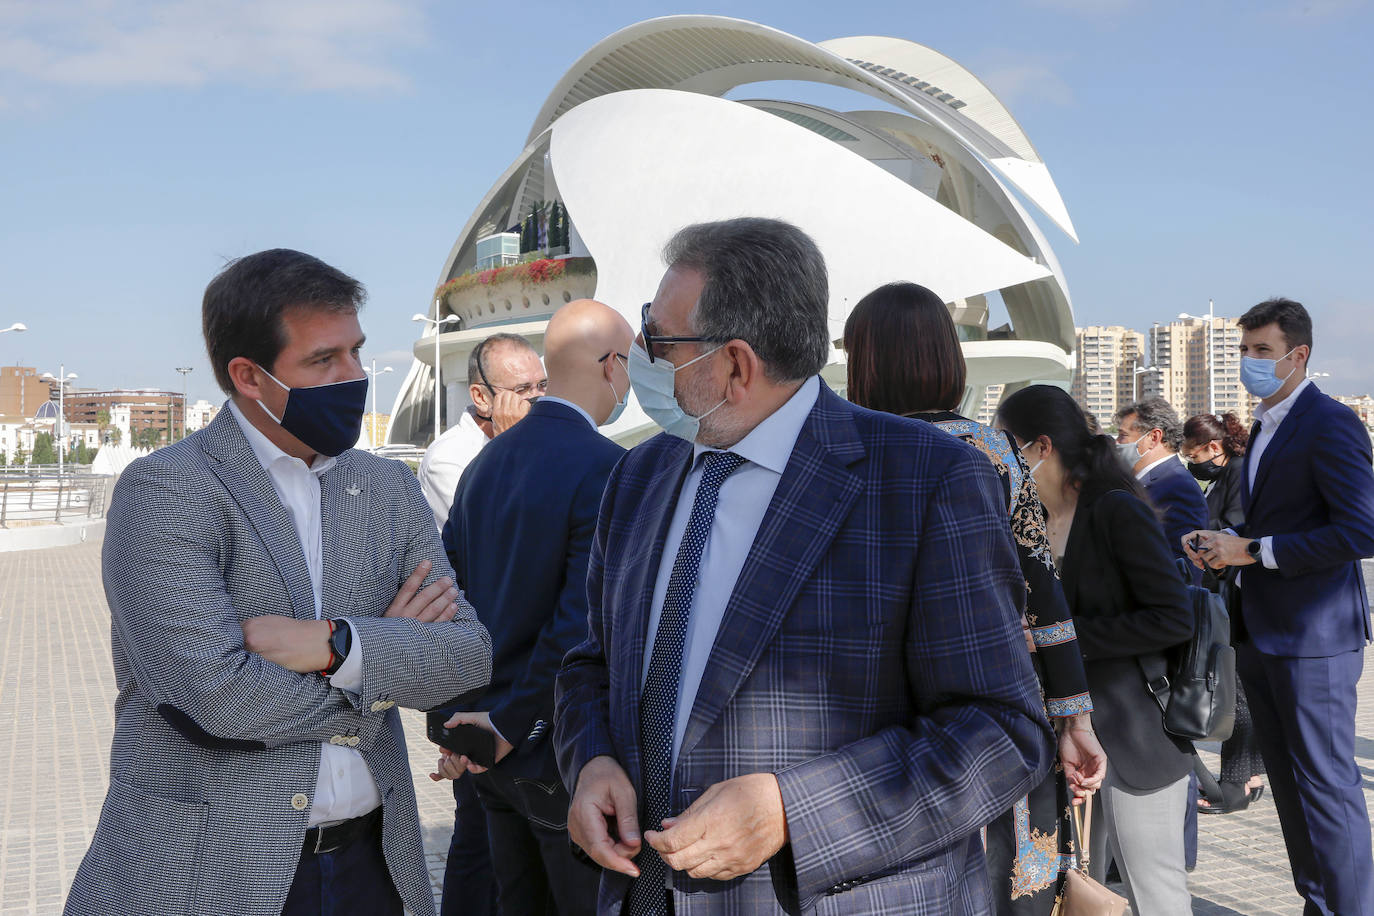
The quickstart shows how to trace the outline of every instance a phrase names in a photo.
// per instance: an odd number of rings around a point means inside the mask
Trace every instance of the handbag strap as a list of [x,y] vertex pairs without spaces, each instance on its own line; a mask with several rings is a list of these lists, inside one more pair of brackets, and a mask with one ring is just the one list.
[[1088,870],[1090,859],[1089,845],[1091,832],[1093,806],[1095,802],[1094,794],[1087,796],[1082,805],[1070,805],[1071,811],[1071,822],[1075,835],[1075,845],[1079,853],[1078,869],[1086,874]]

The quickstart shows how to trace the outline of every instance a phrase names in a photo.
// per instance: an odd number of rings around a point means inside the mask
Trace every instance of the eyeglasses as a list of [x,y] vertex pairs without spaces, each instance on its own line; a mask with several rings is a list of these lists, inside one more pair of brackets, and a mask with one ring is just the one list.
[[641,317],[641,334],[644,341],[645,350],[651,363],[656,360],[655,346],[681,343],[698,342],[711,342],[712,338],[701,336],[653,336],[648,329],[648,315],[651,303],[647,302],[642,306]]
[[612,356],[615,356],[628,364],[628,355],[621,354],[613,350],[608,352],[597,360],[598,363],[603,363]]
[[485,383],[489,389],[510,391],[521,397],[526,397],[536,391],[541,395],[546,392],[548,385],[547,379],[543,379],[535,383],[529,383],[520,385],[515,387],[499,386],[494,386],[489,383]]

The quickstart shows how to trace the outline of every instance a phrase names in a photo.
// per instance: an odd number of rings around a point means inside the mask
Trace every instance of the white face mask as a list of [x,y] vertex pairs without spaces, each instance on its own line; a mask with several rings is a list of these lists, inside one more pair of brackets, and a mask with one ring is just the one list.
[[1117,443],[1116,445],[1120,458],[1125,464],[1128,470],[1133,470],[1136,463],[1141,457],[1138,444],[1140,440],[1123,443]]
[[642,408],[650,419],[669,433],[690,442],[696,442],[700,421],[716,410],[726,402],[725,398],[700,416],[693,416],[686,413],[678,402],[675,393],[674,377],[677,372],[714,353],[720,345],[678,366],[660,358],[651,362],[642,345],[637,340],[631,347],[629,355],[631,385]]
[[[1044,458],[1039,459],[1036,463],[1028,468],[1028,472],[1033,480],[1035,471],[1040,465],[1044,463]],[[1018,447],[1018,452],[1024,460],[1029,461],[1029,457],[1025,455],[1025,448],[1026,448],[1035,443],[1027,443],[1019,448]]]
[[[609,416],[602,425],[611,425],[619,419],[627,405],[630,392],[632,385],[628,385],[623,396],[616,393],[614,383],[608,378],[607,383],[611,388],[613,395],[617,398],[615,406]],[[628,367],[620,358],[618,354],[613,357],[622,365],[628,375]]]

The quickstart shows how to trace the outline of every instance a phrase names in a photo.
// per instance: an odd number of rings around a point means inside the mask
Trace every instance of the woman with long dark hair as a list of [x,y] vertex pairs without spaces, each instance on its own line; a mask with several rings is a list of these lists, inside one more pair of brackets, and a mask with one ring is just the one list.
[[[1210,530],[1222,530],[1239,526],[1244,520],[1242,493],[1243,458],[1248,445],[1248,431],[1234,413],[1221,415],[1203,414],[1192,417],[1185,423],[1181,453],[1188,463],[1189,471],[1206,487],[1204,496],[1208,509]],[[1221,745],[1221,778],[1208,780],[1209,774],[1199,773],[1202,797],[1198,800],[1199,810],[1205,813],[1227,813],[1242,810],[1263,795],[1261,775],[1264,771],[1243,686],[1237,678],[1237,703],[1235,724],[1231,737]],[[1225,595],[1230,589],[1230,584],[1220,580],[1214,570],[1206,569],[1203,574],[1204,585]]]
[[1026,628],[1028,648],[1037,663],[1048,714],[1060,734],[1060,765],[988,829],[987,854],[998,914],[1048,914],[1052,910],[1061,875],[1073,855],[1065,822],[1071,793],[1087,795],[1100,784],[1107,763],[1090,721],[1091,702],[1071,620],[1056,575],[1034,480],[1008,435],[954,413],[964,395],[966,369],[955,327],[945,304],[930,290],[909,282],[884,285],[861,299],[846,322],[844,341],[848,357],[848,397],[852,402],[871,409],[923,419],[981,450],[997,469],[1008,501],[1009,523],[1027,585]]
[[1139,657],[1167,651],[1191,637],[1193,622],[1190,602],[1162,528],[1137,481],[1120,460],[1113,440],[1089,432],[1083,411],[1064,390],[1037,384],[1008,395],[999,407],[997,425],[1011,432],[1023,455],[1034,464],[1039,493],[1048,514],[1047,531],[1051,549],[1059,559],[1063,591],[1074,618],[1094,705],[1094,722],[1109,759],[1100,799],[1106,830],[1093,833],[1092,870],[1101,881],[1111,847],[1135,916],[1175,916],[1192,911],[1184,860],[1183,828],[1193,756],[1191,744],[1165,733],[1160,709],[1147,687]]

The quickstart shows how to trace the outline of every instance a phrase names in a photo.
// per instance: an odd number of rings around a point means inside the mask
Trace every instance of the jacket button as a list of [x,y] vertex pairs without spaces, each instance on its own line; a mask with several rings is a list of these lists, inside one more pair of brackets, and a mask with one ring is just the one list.
[[290,803],[293,808],[298,811],[305,810],[309,804],[309,799],[304,793],[297,793],[291,797]]
[[355,735],[356,736],[351,736],[346,739],[346,744],[350,747],[355,747],[359,745],[360,741],[360,737]]

